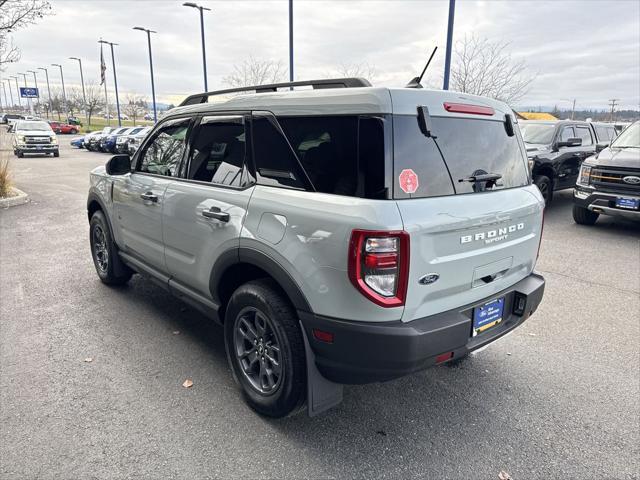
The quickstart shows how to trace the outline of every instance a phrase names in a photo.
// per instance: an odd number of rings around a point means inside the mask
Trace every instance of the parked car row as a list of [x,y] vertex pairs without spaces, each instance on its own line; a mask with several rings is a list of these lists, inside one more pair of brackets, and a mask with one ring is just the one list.
[[76,148],[85,148],[90,151],[96,151],[110,153],[120,153],[133,154],[137,149],[146,135],[152,129],[150,127],[137,126],[139,127],[105,127],[101,130],[89,133],[82,137],[74,139],[69,143]]
[[583,161],[607,147],[617,135],[614,124],[610,124],[579,121],[563,120],[564,121],[519,121],[520,128],[527,151],[528,158],[534,182],[540,190],[547,204],[551,203],[555,191],[574,187]]

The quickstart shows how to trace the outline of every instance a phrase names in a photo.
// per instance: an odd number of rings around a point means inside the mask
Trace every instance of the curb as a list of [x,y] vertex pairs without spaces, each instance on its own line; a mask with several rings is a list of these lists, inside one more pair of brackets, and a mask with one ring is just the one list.
[[0,198],[0,207],[5,209],[11,207],[21,205],[27,203],[29,200],[29,195],[14,187],[13,188],[13,192],[17,194],[11,197],[4,198]]

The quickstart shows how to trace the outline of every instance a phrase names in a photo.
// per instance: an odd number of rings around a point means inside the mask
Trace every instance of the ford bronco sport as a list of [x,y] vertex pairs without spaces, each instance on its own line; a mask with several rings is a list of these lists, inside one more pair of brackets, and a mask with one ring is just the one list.
[[529,176],[525,147],[511,109],[503,103],[472,95],[415,88],[374,88],[364,79],[340,79],[261,86],[192,95],[156,125],[132,158],[119,154],[91,173],[88,206],[91,250],[98,276],[105,284],[124,284],[136,272],[151,279],[222,324],[229,365],[249,405],[264,416],[283,417],[307,403],[310,416],[341,402],[343,385],[386,381],[438,364],[458,360],[515,329],[535,311],[543,297],[544,279],[534,272],[542,231],[544,200]]
[[611,143],[610,147],[603,150],[583,163],[574,191],[573,217],[576,223],[588,225],[593,225],[597,220],[600,214],[625,217],[631,219],[640,220],[640,122],[636,122],[625,130]]

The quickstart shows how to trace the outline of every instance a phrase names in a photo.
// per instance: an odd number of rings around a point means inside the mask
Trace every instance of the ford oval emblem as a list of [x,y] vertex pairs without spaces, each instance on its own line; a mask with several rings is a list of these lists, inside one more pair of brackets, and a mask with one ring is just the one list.
[[624,178],[623,176],[623,181],[629,184],[631,184],[635,185],[640,184],[640,177],[636,176],[625,176]]
[[422,285],[429,285],[435,283],[439,278],[439,274],[435,273],[431,273],[421,277],[418,282]]

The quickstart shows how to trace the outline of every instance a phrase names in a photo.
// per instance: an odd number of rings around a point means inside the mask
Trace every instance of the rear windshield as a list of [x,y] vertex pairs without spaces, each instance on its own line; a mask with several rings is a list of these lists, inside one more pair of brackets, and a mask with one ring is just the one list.
[[[417,198],[472,193],[489,190],[496,190],[523,186],[529,184],[529,179],[525,156],[517,128],[514,136],[508,136],[504,122],[485,119],[481,120],[446,117],[432,117],[432,137],[426,137],[420,130],[416,116],[398,116],[393,117],[394,151],[394,198]],[[488,174],[501,175],[499,179],[480,182],[475,182],[470,178]]]

